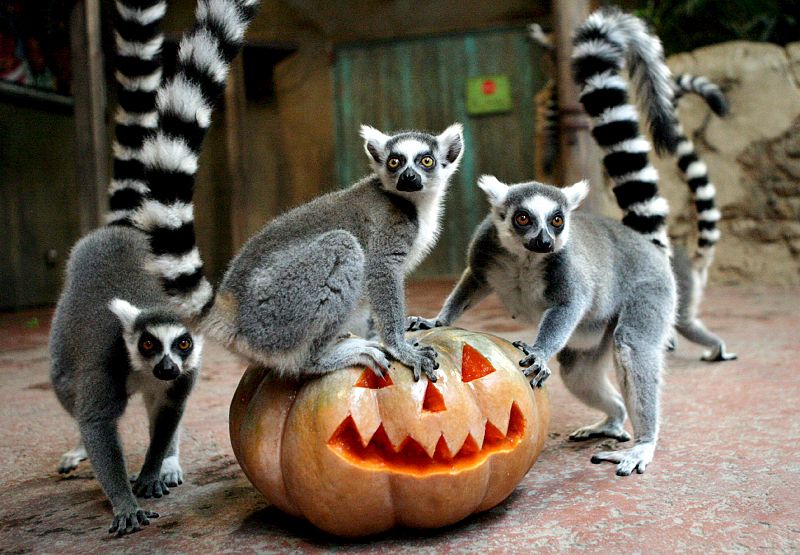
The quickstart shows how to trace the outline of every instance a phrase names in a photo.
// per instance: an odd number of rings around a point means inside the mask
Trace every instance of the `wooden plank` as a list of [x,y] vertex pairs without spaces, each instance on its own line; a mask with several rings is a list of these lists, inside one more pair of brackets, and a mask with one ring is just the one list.
[[224,94],[225,106],[224,116],[226,133],[226,149],[229,177],[228,182],[231,200],[231,242],[234,253],[247,240],[251,233],[248,227],[248,207],[245,175],[246,171],[244,160],[244,147],[246,140],[244,136],[244,116],[246,109],[245,89],[242,56],[237,56],[233,61],[230,68],[228,83]]
[[100,224],[107,207],[106,193],[109,177],[109,137],[105,119],[106,98],[99,0],[81,0],[76,3],[71,15],[71,59],[73,71],[73,91],[75,99],[76,151],[77,181],[79,188],[81,234],[86,233]]

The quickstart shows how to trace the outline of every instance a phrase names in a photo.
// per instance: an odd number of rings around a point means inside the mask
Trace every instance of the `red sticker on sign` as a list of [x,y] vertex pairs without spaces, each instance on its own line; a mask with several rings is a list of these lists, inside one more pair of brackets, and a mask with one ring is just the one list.
[[485,95],[491,95],[495,92],[497,87],[495,81],[491,80],[487,80],[482,83],[482,90]]

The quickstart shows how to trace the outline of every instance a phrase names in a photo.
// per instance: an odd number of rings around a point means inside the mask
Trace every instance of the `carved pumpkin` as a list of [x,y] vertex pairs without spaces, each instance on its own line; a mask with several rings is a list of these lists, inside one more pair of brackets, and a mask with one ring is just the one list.
[[230,407],[230,434],[235,455],[250,481],[278,508],[291,515],[302,516],[321,529],[337,535],[358,536],[381,532],[396,525],[428,529],[451,524],[473,513],[489,509],[506,498],[531,467],[541,451],[549,419],[548,397],[543,389],[532,390],[517,364],[521,354],[511,344],[497,337],[447,327],[413,334],[421,343],[435,346],[439,354],[438,380],[413,382],[412,371],[397,363],[383,380],[364,368],[348,368],[299,384],[278,380],[265,369],[251,366],[243,376]]

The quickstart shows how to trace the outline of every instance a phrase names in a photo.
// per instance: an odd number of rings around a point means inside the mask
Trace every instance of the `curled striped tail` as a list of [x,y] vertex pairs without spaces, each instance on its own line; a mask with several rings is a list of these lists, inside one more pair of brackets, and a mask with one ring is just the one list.
[[714,184],[709,181],[708,173],[706,164],[698,157],[691,140],[680,130],[680,140],[676,153],[678,166],[691,192],[695,206],[698,230],[698,241],[696,253],[697,257],[707,260],[709,264],[713,258],[714,247],[721,236],[717,224],[721,217],[720,211],[716,208],[715,203],[716,190]]
[[245,32],[256,12],[260,0],[198,0],[193,28],[185,33],[180,41],[176,74],[158,89],[157,107],[159,120],[157,132],[145,140],[143,147],[143,160],[150,192],[133,218],[134,225],[150,235],[152,256],[147,269],[159,276],[176,309],[183,317],[194,318],[204,312],[213,300],[213,290],[203,273],[203,263],[196,243],[193,208],[193,194],[200,148],[210,125],[214,104],[224,90],[231,62],[243,45]]
[[727,100],[719,87],[705,76],[695,76],[688,74],[681,74],[674,77],[675,99],[677,100],[687,93],[692,93],[701,96],[716,115],[723,117],[729,113],[729,108]]
[[[722,217],[715,203],[716,189],[709,179],[707,167],[697,154],[693,143],[685,134],[682,126],[678,125],[679,143],[676,151],[677,163],[683,177],[690,189],[695,207],[698,230],[698,241],[694,259],[706,270],[713,260],[714,247],[720,238],[720,231],[716,224]],[[729,112],[727,100],[719,87],[706,77],[683,74],[675,77],[676,101],[687,93],[697,94],[704,98],[713,112],[722,117]]]
[[165,0],[117,0],[115,4],[114,33],[118,107],[115,117],[115,138],[113,144],[114,161],[112,179],[109,186],[109,211],[107,224],[129,225],[132,214],[141,204],[148,191],[141,150],[146,136],[155,131],[157,125],[156,92],[161,83],[162,73],[161,51],[163,40],[161,25],[167,6]]
[[638,98],[646,114],[656,147],[674,152],[677,142],[675,110],[673,104],[673,84],[663,58],[663,51],[657,38],[649,34],[643,22],[632,16],[616,11],[599,11],[594,13],[575,31],[572,59],[574,77],[580,89],[580,101],[592,121],[592,135],[604,152],[604,167],[614,183],[613,190],[619,206],[624,210],[623,223],[648,237],[656,244],[668,248],[669,242],[666,230],[668,204],[658,191],[658,173],[649,161],[650,142],[641,134],[637,110],[629,101],[628,84],[621,74],[626,65],[636,86]]

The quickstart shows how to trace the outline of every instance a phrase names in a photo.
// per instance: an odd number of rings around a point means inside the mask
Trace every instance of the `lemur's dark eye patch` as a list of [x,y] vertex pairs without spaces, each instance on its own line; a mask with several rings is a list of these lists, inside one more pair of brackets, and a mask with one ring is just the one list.
[[387,160],[386,166],[391,170],[396,170],[403,165],[405,160],[402,156],[396,155],[391,155]]
[[139,352],[144,356],[152,356],[160,352],[162,347],[161,342],[151,334],[149,332],[145,332],[139,337],[138,348]]
[[173,348],[176,348],[180,351],[186,353],[192,349],[193,345],[191,338],[188,334],[183,335],[183,336],[176,338],[173,344]]
[[514,214],[514,221],[518,226],[525,227],[531,225],[531,220],[530,216],[527,212],[521,211]]

